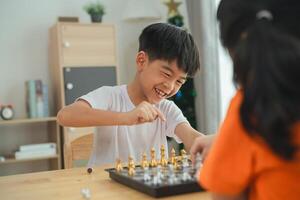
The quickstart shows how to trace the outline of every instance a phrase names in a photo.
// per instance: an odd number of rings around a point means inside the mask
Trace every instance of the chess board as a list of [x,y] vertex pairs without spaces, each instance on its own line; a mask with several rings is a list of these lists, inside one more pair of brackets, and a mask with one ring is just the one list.
[[183,167],[181,166],[177,169],[173,169],[173,167],[169,165],[165,167],[150,167],[145,170],[141,166],[137,165],[135,168],[135,174],[130,176],[128,172],[128,167],[124,167],[121,171],[118,171],[114,168],[105,169],[109,174],[110,178],[120,183],[130,187],[139,191],[145,193],[154,197],[162,197],[194,192],[203,191],[197,182],[196,175],[195,175],[197,170],[190,165]]

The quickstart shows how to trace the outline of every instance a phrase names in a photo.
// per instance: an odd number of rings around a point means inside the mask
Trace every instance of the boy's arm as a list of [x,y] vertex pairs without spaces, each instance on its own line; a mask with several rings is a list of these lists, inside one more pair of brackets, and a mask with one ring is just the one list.
[[57,119],[59,124],[63,126],[78,127],[101,126],[124,125],[132,125],[137,124],[154,121],[158,118],[165,120],[165,118],[161,112],[150,104],[146,102],[143,102],[140,104],[133,110],[129,112],[116,112],[92,108],[88,102],[84,100],[79,100],[63,108],[58,112]]
[[187,123],[180,123],[180,124],[176,126],[175,131],[175,135],[181,139],[182,140],[187,151],[191,151],[190,150],[193,144],[196,139],[196,138],[200,137],[204,137],[205,135],[199,132],[192,127]]
[[126,123],[124,117],[121,117],[125,114],[124,113],[114,112],[98,109],[93,109],[90,105],[89,103],[84,100],[79,100],[67,106],[66,106],[59,111],[57,115],[57,120],[59,124],[63,126],[78,127],[100,126],[103,125],[114,125],[119,124],[121,125]]

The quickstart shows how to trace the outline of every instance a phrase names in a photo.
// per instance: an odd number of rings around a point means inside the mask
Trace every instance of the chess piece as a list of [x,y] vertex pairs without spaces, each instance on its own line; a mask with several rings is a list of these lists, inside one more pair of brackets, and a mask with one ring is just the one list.
[[168,179],[168,183],[172,185],[173,184],[177,183],[178,182],[178,178],[176,176],[174,172],[174,166],[171,164],[169,164],[168,167],[169,168],[168,173],[168,177],[169,177]]
[[156,167],[157,166],[157,162],[155,158],[155,150],[153,147],[151,150],[151,156],[150,167]]
[[135,169],[135,164],[132,156],[129,156],[128,159],[128,168],[130,168],[130,167],[134,169]]
[[170,163],[173,165],[175,164],[176,160],[175,156],[176,158],[176,153],[174,148],[172,148],[171,151]]
[[88,167],[87,170],[88,174],[91,174],[93,172],[93,168],[92,167]]
[[81,193],[84,198],[86,199],[90,199],[91,198],[91,194],[89,188],[83,188],[82,190],[81,188]]
[[179,169],[179,164],[178,166],[177,159],[179,158],[175,157],[174,158],[174,162],[173,166],[175,170]]
[[116,168],[117,172],[121,172],[123,169],[123,165],[122,167],[121,161],[122,160],[118,159],[116,161]]
[[129,156],[128,163],[128,174],[129,176],[133,176],[135,173],[135,166],[132,156]]
[[128,174],[129,176],[133,176],[135,173],[135,169],[131,167],[129,167],[128,170]]
[[157,166],[156,171],[157,169],[156,174],[156,175],[159,179],[163,179],[164,177],[164,175],[161,170],[161,166]]
[[143,175],[144,182],[147,182],[151,180],[151,177],[149,173],[149,169],[150,168],[146,167],[144,169],[144,177]]
[[149,164],[147,160],[147,156],[146,153],[143,153],[142,158],[141,165],[142,169],[148,168],[149,166]]
[[182,175],[182,181],[184,181],[184,182],[192,179],[191,175],[187,172],[189,171],[184,171]]
[[161,145],[161,150],[160,148],[161,152],[161,158],[160,162],[161,166],[167,166],[168,162],[166,158],[165,157],[165,149],[164,145]]
[[162,182],[163,181],[159,178],[161,177],[155,176],[153,178],[152,184],[155,185],[160,185]]
[[185,150],[183,148],[181,151],[181,157],[182,167],[188,167],[189,165],[188,161],[188,157]]

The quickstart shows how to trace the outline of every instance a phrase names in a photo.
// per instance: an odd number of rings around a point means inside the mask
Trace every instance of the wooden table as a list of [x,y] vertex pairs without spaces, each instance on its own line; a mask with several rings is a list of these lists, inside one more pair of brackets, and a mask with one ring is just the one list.
[[[85,168],[77,168],[60,170],[25,174],[0,177],[0,199],[3,200],[9,199],[10,200],[44,200],[53,199],[57,200],[61,199],[65,200],[70,199],[75,200],[77,199],[84,200],[81,191],[84,188],[89,188],[91,195],[91,200],[102,199],[110,200],[119,199],[156,199],[114,181],[110,179],[108,173],[103,170],[109,166],[101,167],[95,168],[92,174],[88,174]],[[209,193],[205,192],[198,192],[194,193],[173,196],[159,199],[164,199],[207,200],[211,199]]]

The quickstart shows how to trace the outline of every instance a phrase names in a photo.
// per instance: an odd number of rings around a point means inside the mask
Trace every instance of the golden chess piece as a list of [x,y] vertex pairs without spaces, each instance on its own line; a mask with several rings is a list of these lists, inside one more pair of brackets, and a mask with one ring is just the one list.
[[165,157],[165,149],[164,145],[161,145],[161,150],[160,148],[161,152],[161,158],[160,162],[161,166],[167,166],[168,164],[168,162],[166,158]]
[[181,162],[182,162],[182,158],[183,160],[186,156],[186,151],[183,149],[181,149],[180,154],[180,156],[178,156],[177,160]]
[[129,156],[128,159],[128,168],[130,168],[130,167],[134,169],[135,169],[135,164],[132,156]]
[[133,167],[129,167],[128,170],[128,174],[129,176],[133,176],[135,173],[135,169]]
[[157,162],[155,158],[155,150],[153,147],[151,150],[151,154],[150,167],[156,167],[157,166]]
[[175,170],[179,169],[179,166],[177,162],[177,157],[174,157],[174,162],[173,167]]
[[176,160],[176,153],[174,148],[171,149],[170,163],[173,165],[175,164]]
[[116,168],[117,172],[119,172],[123,170],[123,165],[122,167],[121,161],[122,160],[118,159],[116,161]]
[[128,174],[129,176],[133,176],[135,173],[135,166],[132,156],[129,156],[128,159]]
[[143,153],[142,158],[141,165],[142,169],[148,168],[149,166],[149,164],[147,160],[147,156],[146,153]]

